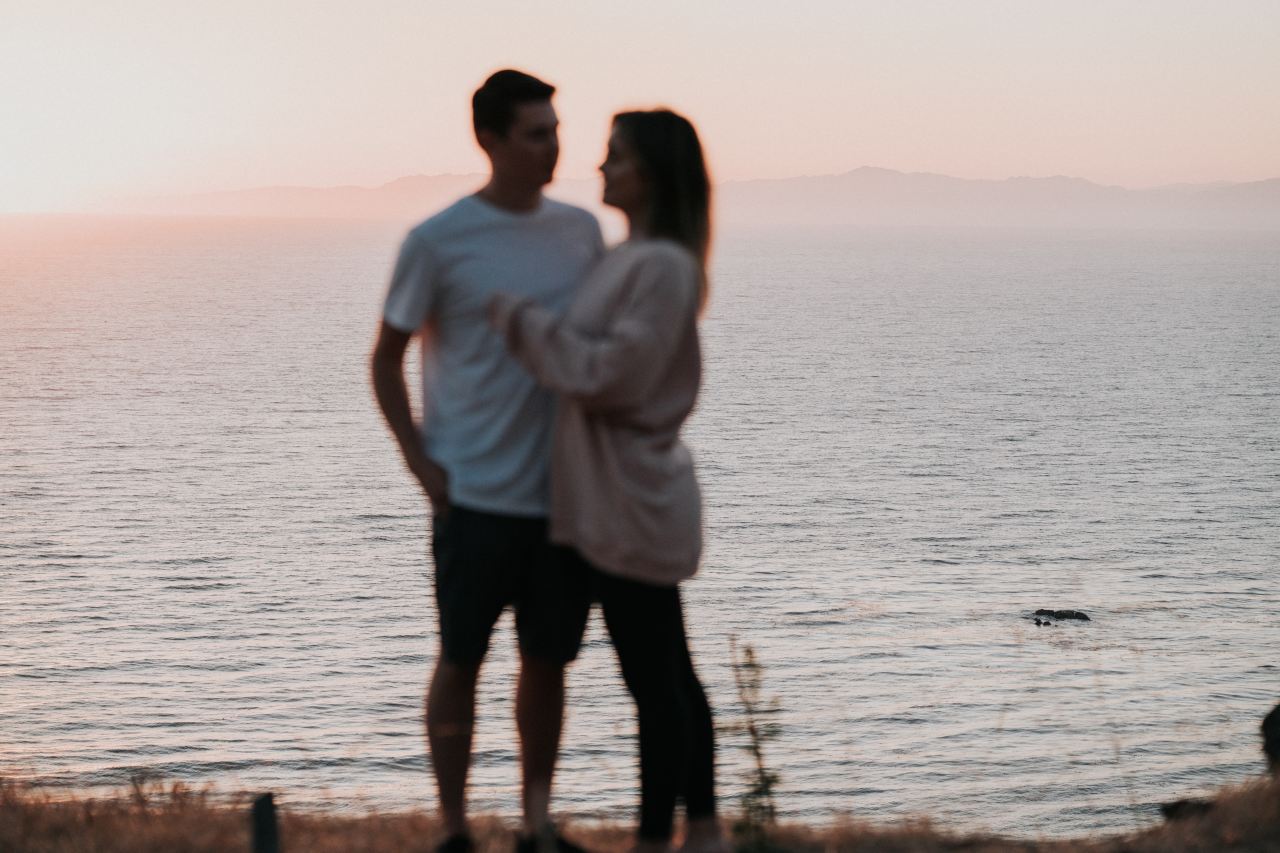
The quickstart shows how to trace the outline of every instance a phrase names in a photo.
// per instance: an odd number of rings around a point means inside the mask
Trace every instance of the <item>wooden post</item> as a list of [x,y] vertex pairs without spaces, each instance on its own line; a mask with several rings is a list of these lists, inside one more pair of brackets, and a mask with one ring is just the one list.
[[279,830],[273,794],[269,792],[259,796],[254,800],[251,816],[252,838],[252,853],[280,853]]

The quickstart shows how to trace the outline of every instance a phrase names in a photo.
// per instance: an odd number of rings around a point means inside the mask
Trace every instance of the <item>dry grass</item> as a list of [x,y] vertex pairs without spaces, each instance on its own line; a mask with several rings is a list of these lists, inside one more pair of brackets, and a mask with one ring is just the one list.
[[[247,801],[230,803],[180,785],[139,785],[112,798],[55,798],[46,792],[0,781],[0,853],[247,853],[251,845]],[[1071,853],[1185,853],[1193,851],[1280,851],[1280,781],[1259,781],[1220,792],[1216,805],[1207,814],[1123,836],[1055,841],[1015,841],[989,836],[956,834],[934,829],[926,820],[887,828],[852,822],[826,828],[781,826],[771,838],[778,850],[820,853],[932,853],[936,851]],[[436,821],[421,812],[351,817],[281,811],[280,833],[285,853],[411,853],[431,851],[442,838]],[[574,825],[565,834],[599,853],[627,850],[631,839],[623,827]],[[494,818],[476,822],[479,853],[506,853],[512,846],[510,830]]]
[[1219,851],[1248,851],[1252,853],[1280,853],[1280,781],[1269,780],[1221,790],[1212,809],[1203,816],[1155,825],[1145,831],[1119,836],[1058,840],[1016,841],[992,836],[955,834],[933,828],[927,820],[890,829],[855,822],[824,829],[783,827],[775,836],[781,850],[842,853],[935,853],[939,851],[965,851],[972,853],[1148,853],[1212,853]]

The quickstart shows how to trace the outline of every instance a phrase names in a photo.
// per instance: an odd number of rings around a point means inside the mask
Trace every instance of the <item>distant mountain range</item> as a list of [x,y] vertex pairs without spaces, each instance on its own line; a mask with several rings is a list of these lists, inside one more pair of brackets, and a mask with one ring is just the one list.
[[994,226],[1268,229],[1280,229],[1280,179],[1238,184],[1175,185],[1141,190],[1095,184],[1083,179],[1059,176],[1042,178],[1017,177],[1000,180],[973,180],[926,173],[909,173],[866,167],[839,175],[730,183],[721,187],[720,206],[727,220],[739,224]]
[[[717,187],[717,223],[727,227],[919,226],[1185,228],[1280,230],[1280,178],[1248,183],[1179,184],[1139,190],[1096,184],[1083,179],[1059,176],[1042,178],[1016,177],[1000,180],[977,180],[865,167],[841,174],[780,179],[726,182]],[[256,216],[416,221],[483,184],[484,177],[473,175],[408,176],[377,187],[275,187],[142,199],[112,206],[111,211],[146,214]],[[598,180],[559,181],[548,194],[601,212]]]

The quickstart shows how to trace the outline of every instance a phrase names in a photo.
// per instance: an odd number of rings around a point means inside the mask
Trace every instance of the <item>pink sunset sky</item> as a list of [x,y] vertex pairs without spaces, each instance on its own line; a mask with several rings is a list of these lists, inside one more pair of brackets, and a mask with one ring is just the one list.
[[600,157],[610,114],[620,108],[665,104],[685,112],[701,126],[718,180],[842,172],[863,165],[973,177],[1066,174],[1134,188],[1176,182],[1247,181],[1280,176],[1280,1],[1080,0],[904,0],[900,2],[693,0],[435,3],[428,0],[375,0],[372,4],[247,0],[200,4],[153,0],[4,0],[0,50],[0,212],[78,210],[127,196],[281,185],[378,184],[404,175],[477,172],[485,168],[469,131],[469,95],[490,71],[506,65],[528,70],[556,84],[563,127],[561,177],[589,177]]

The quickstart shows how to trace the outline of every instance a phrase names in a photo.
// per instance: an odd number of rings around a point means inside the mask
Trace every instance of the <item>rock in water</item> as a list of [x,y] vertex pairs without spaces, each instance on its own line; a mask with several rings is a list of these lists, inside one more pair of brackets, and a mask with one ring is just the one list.
[[1196,817],[1207,813],[1213,808],[1214,800],[1194,798],[1192,799],[1183,799],[1168,803],[1161,804],[1160,809],[1166,820],[1181,820]]
[[1264,719],[1261,727],[1263,738],[1263,749],[1267,759],[1270,772],[1276,776],[1280,776],[1280,703],[1270,711]]
[[1092,621],[1089,616],[1083,612],[1074,610],[1055,610],[1042,608],[1035,611],[1035,615],[1040,616],[1047,616],[1055,619],[1062,620],[1072,619],[1082,621]]

